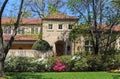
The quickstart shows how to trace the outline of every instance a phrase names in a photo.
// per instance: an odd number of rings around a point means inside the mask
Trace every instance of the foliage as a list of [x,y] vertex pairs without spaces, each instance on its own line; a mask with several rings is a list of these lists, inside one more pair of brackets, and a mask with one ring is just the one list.
[[18,72],[24,72],[22,71],[26,72],[31,71],[29,72],[40,71],[42,72],[45,71],[45,67],[46,61],[45,59],[37,59],[29,57],[7,57],[5,61],[5,71],[13,71],[11,72],[16,71],[14,72],[18,71],[16,72],[20,71]]
[[119,69],[120,65],[120,54],[119,52],[114,54],[106,55],[100,55],[88,54],[88,52],[75,52],[77,53],[73,56],[60,56],[59,59],[61,60],[56,62],[56,59],[57,61],[58,57],[51,57],[44,59],[46,58],[38,58],[22,57],[7,57],[5,61],[5,71],[15,71],[13,72],[17,71],[28,72],[28,71],[33,72],[47,72],[56,71],[54,70],[58,71],[59,68],[63,67],[65,67],[61,69],[64,69],[59,71],[76,71],[74,72],[83,71],[108,71],[116,69]]
[[120,68],[120,53],[116,54],[113,54],[102,57],[104,58],[103,63],[104,68],[105,70],[118,69]]
[[64,7],[65,3],[65,1],[63,0],[26,0],[25,3],[25,7],[26,7],[24,11],[25,14],[23,15],[26,16],[31,17],[36,16],[42,18],[46,17],[48,15],[53,14],[58,12],[65,12],[63,11],[62,11],[63,9],[62,10],[60,9]]
[[78,27],[80,26],[76,27],[70,31],[69,38],[70,41],[74,41],[81,35],[85,36],[89,34],[89,30],[84,28],[86,27],[86,25],[83,29],[82,27],[85,25],[82,26]]
[[7,57],[5,61],[5,65],[4,69],[7,71],[14,71],[16,68],[16,62],[15,57]]
[[71,60],[72,68],[73,71],[86,71],[88,66],[86,57],[81,53],[79,52],[77,52],[76,55],[73,56]]
[[45,52],[51,50],[51,47],[47,41],[43,40],[39,40],[37,41],[33,44],[32,49]]
[[[80,20],[79,19],[79,23],[83,24],[87,24],[88,28],[85,29],[89,30],[89,33],[91,40],[92,38],[92,42],[93,50],[95,54],[99,54],[100,51],[104,51],[107,52],[112,45],[111,44],[120,36],[119,33],[115,35],[114,34],[115,30],[116,31],[114,28],[119,26],[115,26],[118,25],[120,22],[120,9],[118,9],[118,8],[120,1],[118,0],[89,0],[68,0],[68,4],[69,8],[73,13],[73,14],[77,14],[78,15]],[[81,32],[83,32],[83,37],[85,32],[85,34],[87,34],[86,31],[79,30],[82,31],[74,34],[74,30],[72,34],[71,33],[71,38],[72,36],[74,41],[77,37],[79,37],[78,33],[79,34],[81,34]],[[108,33],[106,34],[104,34],[104,33],[106,29]],[[75,31],[77,32],[77,30]],[[102,48],[104,49],[101,49]]]
[[61,56],[59,57],[61,61],[66,67],[65,71],[71,71],[72,70],[71,67],[71,62],[72,56],[66,55],[65,56]]
[[46,67],[47,71],[53,71],[53,69],[52,69],[56,61],[57,57],[49,57],[47,63],[46,62]]
[[88,55],[87,58],[88,62],[87,60],[88,66],[88,71],[103,71],[104,70],[103,65],[102,59],[101,55]]
[[34,68],[34,66],[32,66],[31,60],[32,62],[33,58],[23,57],[7,57],[5,61],[5,71],[28,71],[31,70],[29,71],[33,70],[29,68]]
[[36,70],[33,70],[39,72],[43,72],[47,71],[46,62],[47,64],[47,59],[40,58],[38,59],[34,59],[36,60],[32,61],[33,67],[34,65]]

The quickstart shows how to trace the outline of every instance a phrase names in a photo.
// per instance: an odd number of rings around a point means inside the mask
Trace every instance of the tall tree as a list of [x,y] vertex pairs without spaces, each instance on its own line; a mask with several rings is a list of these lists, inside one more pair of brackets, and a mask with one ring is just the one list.
[[51,14],[56,13],[62,11],[59,9],[63,8],[64,4],[65,6],[66,1],[62,0],[26,0],[25,3],[25,4],[27,8],[26,7],[26,12],[29,11],[31,12],[33,16],[37,16],[36,15],[41,18],[43,18],[48,15]]
[[[115,29],[114,29],[117,24],[119,24],[120,20],[120,9],[116,8],[115,9],[115,5],[114,7],[113,4],[115,0],[73,0],[75,1],[71,0],[68,0],[68,5],[70,9],[73,13],[75,13],[79,16],[80,20],[80,23],[85,24],[85,26],[88,26],[88,29],[90,33],[92,41],[93,49],[95,54],[97,54],[101,51],[104,51],[105,53],[109,50],[112,45],[113,41],[114,43],[116,39],[120,36],[119,33],[116,32],[116,35],[115,33]],[[118,3],[117,7],[119,5]]]
[[46,7],[46,3],[44,3],[48,0],[26,0],[25,3],[26,9],[25,7],[26,11],[25,9],[26,13],[31,12],[32,15],[34,16],[38,15],[37,16],[41,18],[45,17],[47,11]]
[[63,0],[48,0],[48,11],[49,13],[47,14],[53,14],[61,11],[59,10],[64,7],[66,2]]
[[10,48],[14,40],[14,36],[15,37],[17,33],[17,29],[19,25],[19,22],[21,17],[23,4],[24,0],[21,0],[21,1],[18,14],[16,22],[14,24],[13,34],[12,34],[10,39],[7,44],[6,46],[3,40],[3,35],[2,22],[2,15],[9,0],[4,0],[4,1],[0,8],[0,76],[4,76],[4,62]]

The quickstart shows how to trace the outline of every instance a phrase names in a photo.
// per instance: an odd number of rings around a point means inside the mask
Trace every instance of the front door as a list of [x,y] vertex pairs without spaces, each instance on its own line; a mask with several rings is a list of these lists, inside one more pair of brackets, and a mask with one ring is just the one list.
[[56,48],[56,52],[57,56],[59,56],[64,55],[65,49],[65,42],[63,41],[57,41],[55,44]]

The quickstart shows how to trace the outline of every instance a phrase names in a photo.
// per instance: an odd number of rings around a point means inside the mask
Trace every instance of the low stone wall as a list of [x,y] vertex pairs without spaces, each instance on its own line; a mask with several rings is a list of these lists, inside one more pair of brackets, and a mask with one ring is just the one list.
[[41,58],[42,56],[42,58],[52,56],[55,54],[51,51],[45,52],[43,52],[35,50],[9,50],[7,57],[8,56],[16,56],[29,57],[37,57]]

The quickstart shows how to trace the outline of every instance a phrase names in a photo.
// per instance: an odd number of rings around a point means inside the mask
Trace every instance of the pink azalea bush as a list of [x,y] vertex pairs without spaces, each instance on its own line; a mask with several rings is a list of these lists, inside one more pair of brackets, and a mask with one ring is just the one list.
[[59,71],[60,72],[65,70],[66,66],[65,65],[61,63],[60,59],[57,59],[56,61],[56,65],[54,65],[53,70],[55,71]]

